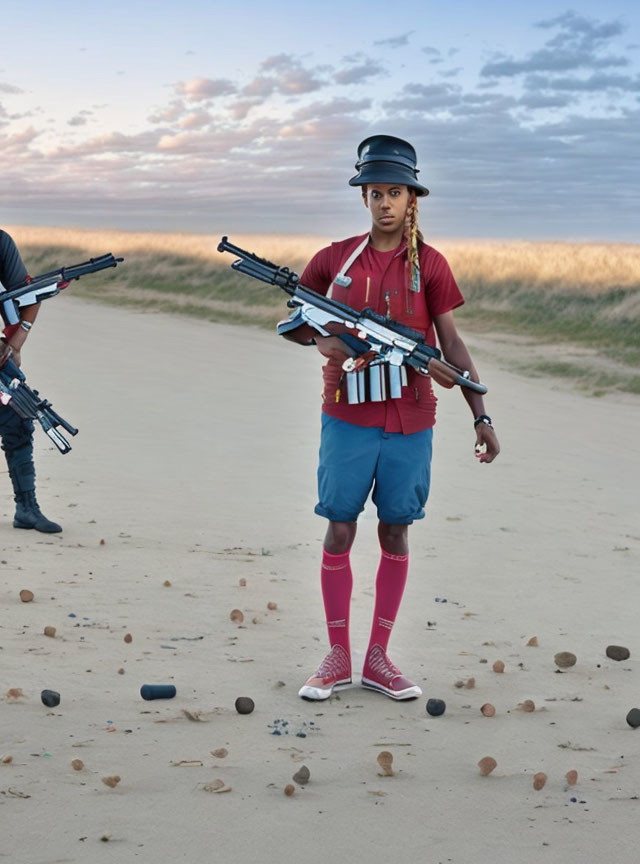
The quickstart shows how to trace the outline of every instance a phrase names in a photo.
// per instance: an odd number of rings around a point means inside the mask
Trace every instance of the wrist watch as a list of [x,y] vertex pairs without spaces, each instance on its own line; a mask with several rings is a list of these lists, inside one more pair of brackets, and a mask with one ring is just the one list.
[[476,428],[479,424],[483,423],[487,425],[493,429],[492,419],[486,414],[480,414],[474,421],[474,428]]

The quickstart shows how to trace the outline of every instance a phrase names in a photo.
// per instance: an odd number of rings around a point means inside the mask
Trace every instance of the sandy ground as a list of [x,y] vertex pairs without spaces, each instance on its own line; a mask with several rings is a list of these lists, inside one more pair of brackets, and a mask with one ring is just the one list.
[[[482,378],[491,386],[487,406],[498,428],[504,452],[492,467],[475,464],[470,419],[459,393],[441,391],[429,517],[411,529],[411,571],[404,604],[389,649],[395,662],[422,685],[425,698],[402,705],[356,686],[319,705],[299,701],[296,691],[326,651],[317,565],[325,523],[313,514],[319,421],[319,357],[268,334],[90,305],[69,296],[47,303],[24,357],[30,380],[81,430],[68,457],[57,454],[38,430],[39,498],[46,514],[65,523],[61,537],[15,531],[6,474],[0,504],[2,690],[0,694],[0,754],[13,759],[0,765],[0,859],[19,864],[64,862],[341,861],[387,862],[399,853],[430,863],[637,861],[640,802],[640,734],[624,722],[628,709],[640,705],[639,567],[640,400],[629,397],[592,398],[511,375],[496,363],[482,362]],[[358,665],[368,638],[377,556],[374,512],[366,510],[354,551],[353,641]],[[171,701],[143,702],[138,692],[143,683],[174,683],[179,694]],[[303,763],[310,769],[311,781],[288,798],[282,790]],[[376,758],[382,749],[393,752],[396,775],[381,778]],[[559,674],[552,658],[563,649],[577,654],[577,666]],[[604,656],[608,643],[627,645],[631,659],[618,664]],[[446,699],[446,715],[431,719],[424,710],[427,696]],[[59,690],[63,701],[52,711],[39,702],[42,688]],[[233,706],[240,694],[255,699],[255,712],[240,717]],[[476,764],[486,754],[499,762],[492,776],[480,777]],[[545,788],[534,792],[531,777],[542,770],[549,776]],[[222,794],[204,789],[219,778],[233,790]],[[112,790],[100,779],[117,773],[122,781]],[[229,619],[234,607],[245,613],[242,627]],[[34,591],[34,603],[20,603],[21,588]],[[578,786],[567,787],[565,773],[578,770]],[[535,713],[517,710],[524,699],[535,700]],[[493,719],[480,714],[486,701],[497,707]],[[6,699],[7,688],[22,688],[24,698]],[[501,675],[491,671],[496,658],[507,666]],[[46,624],[58,628],[54,639],[42,635]],[[455,687],[474,676],[475,689]],[[82,759],[84,770],[72,771],[71,760]]]

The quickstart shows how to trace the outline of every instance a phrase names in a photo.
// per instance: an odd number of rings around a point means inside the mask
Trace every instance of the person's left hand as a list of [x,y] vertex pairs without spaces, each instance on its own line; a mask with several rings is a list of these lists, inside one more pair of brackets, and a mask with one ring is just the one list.
[[500,446],[494,428],[485,423],[479,422],[476,428],[476,435],[475,454],[477,459],[482,463],[490,463],[496,458],[500,451]]

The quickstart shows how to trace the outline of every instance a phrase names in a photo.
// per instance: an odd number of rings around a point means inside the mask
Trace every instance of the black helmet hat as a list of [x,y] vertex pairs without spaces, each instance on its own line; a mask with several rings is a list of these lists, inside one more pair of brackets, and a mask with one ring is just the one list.
[[430,191],[416,180],[419,171],[416,167],[417,158],[415,149],[406,141],[392,136],[382,135],[374,135],[364,140],[358,147],[358,160],[355,166],[358,174],[349,180],[350,186],[360,186],[372,183],[392,183],[412,187],[418,196],[426,196]]

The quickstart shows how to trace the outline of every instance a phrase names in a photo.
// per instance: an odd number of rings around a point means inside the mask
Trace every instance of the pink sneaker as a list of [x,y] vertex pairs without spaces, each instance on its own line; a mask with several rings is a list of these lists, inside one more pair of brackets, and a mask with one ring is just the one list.
[[417,698],[423,694],[421,688],[404,676],[392,663],[380,645],[376,644],[370,648],[364,664],[362,682],[363,687],[381,692],[396,700],[405,700]]
[[328,699],[334,689],[340,689],[352,683],[350,658],[344,648],[339,645],[335,645],[321,663],[314,675],[310,677],[300,690],[298,695],[305,699],[314,701]]

